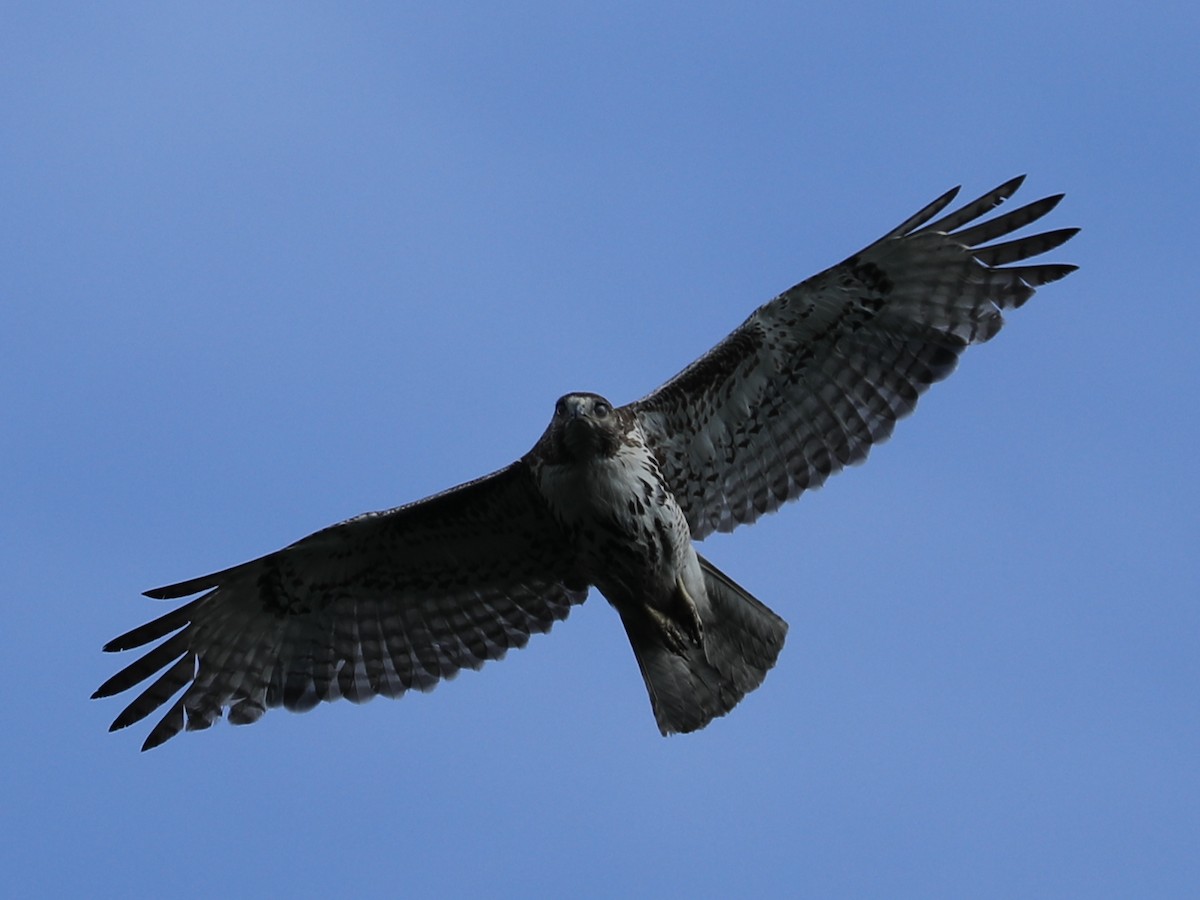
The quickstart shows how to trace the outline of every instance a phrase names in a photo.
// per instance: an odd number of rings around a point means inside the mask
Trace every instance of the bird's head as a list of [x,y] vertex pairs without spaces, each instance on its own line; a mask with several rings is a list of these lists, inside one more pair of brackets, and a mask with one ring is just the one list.
[[564,395],[557,400],[550,428],[559,452],[567,458],[579,461],[598,456],[611,456],[615,454],[620,442],[622,428],[620,411],[615,409],[607,399],[594,393],[578,392]]

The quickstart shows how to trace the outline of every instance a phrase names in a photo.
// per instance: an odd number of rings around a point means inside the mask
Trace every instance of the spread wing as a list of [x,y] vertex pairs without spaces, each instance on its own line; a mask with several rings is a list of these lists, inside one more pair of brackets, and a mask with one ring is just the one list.
[[506,469],[408,506],[360,516],[316,533],[265,557],[203,577],[146,593],[160,600],[207,593],[108,643],[105,651],[127,650],[172,635],[100,686],[95,698],[119,693],[165,670],[113,721],[112,731],[141,720],[186,688],[149,735],[142,749],[155,747],[183,730],[208,728],[226,709],[235,725],[256,721],[267,708],[281,706],[299,712],[340,696],[359,703],[376,695],[396,697],[411,688],[426,690],[465,667],[474,669],[526,643],[531,632],[545,632],[587,594],[568,587],[571,555],[536,490],[527,466],[519,461]]
[[829,475],[865,458],[872,445],[889,437],[896,420],[912,411],[927,386],[949,375],[966,346],[991,339],[1002,326],[1001,310],[1018,307],[1040,286],[1068,275],[1076,266],[1022,263],[1069,240],[1079,229],[1063,229],[989,244],[1042,217],[1057,205],[1062,195],[1049,197],[980,223],[975,221],[1013,194],[1024,178],[1015,178],[958,210],[930,223],[956,196],[958,189],[949,191],[858,254],[792,288],[758,309],[732,334],[666,384],[629,406],[640,418],[696,539],[749,522],[824,482]]

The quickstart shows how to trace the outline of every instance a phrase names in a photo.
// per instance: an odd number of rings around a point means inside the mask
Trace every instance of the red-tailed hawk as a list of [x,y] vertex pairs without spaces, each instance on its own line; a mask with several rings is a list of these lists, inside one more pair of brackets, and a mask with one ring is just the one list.
[[107,643],[105,651],[126,650],[166,639],[104,683],[93,696],[107,697],[159,675],[113,722],[112,730],[126,728],[177,697],[142,745],[149,750],[185,729],[206,729],[225,712],[234,724],[254,722],[271,706],[304,711],[323,701],[402,695],[497,658],[563,619],[594,585],[620,614],[637,658],[661,733],[694,731],[727,712],[762,681],[783,646],[787,623],[697,553],[692,542],[755,520],[868,454],[914,406],[925,387],[949,375],[965,346],[992,338],[1002,326],[1002,310],[1020,306],[1041,286],[1075,270],[1068,264],[1016,264],[1060,245],[1078,231],[1067,228],[990,244],[1049,213],[1062,197],[1049,197],[982,222],[976,220],[1017,191],[1021,177],[932,222],[958,193],[950,190],[858,254],[771,299],[702,358],[646,397],[620,408],[595,393],[569,393],[558,400],[550,424],[529,453],[503,470],[415,503],[350,519],[261,558],[146,594],[160,600],[202,595]]

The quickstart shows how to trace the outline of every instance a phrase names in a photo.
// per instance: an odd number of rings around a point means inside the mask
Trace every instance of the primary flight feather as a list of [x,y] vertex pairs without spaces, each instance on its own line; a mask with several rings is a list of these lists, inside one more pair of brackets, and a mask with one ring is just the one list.
[[107,697],[154,678],[111,724],[116,731],[171,703],[142,746],[149,750],[182,731],[206,728],[225,713],[236,724],[254,722],[270,707],[307,710],[321,701],[402,695],[502,656],[561,619],[595,586],[620,613],[663,734],[693,731],[728,711],[761,683],[783,646],[787,623],[696,552],[692,541],[751,522],[864,456],[911,410],[926,387],[949,374],[967,345],[988,340],[1002,327],[1002,310],[1021,306],[1040,286],[1068,275],[1075,266],[1023,262],[1066,242],[1077,228],[1008,237],[1056,207],[1061,194],[979,221],[1020,187],[1018,177],[933,222],[958,193],[950,190],[865,249],[767,302],[713,349],[648,396],[620,408],[594,393],[576,392],[560,397],[547,430],[525,456],[500,471],[412,504],[350,519],[251,562],[146,593],[157,600],[202,595],[109,642],[104,649],[118,652],[166,639],[105,682],[92,696]]

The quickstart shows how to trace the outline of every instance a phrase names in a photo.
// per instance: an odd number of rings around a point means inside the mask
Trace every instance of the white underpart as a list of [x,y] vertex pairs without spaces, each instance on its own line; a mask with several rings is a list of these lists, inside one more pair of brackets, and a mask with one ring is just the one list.
[[[582,542],[583,561],[590,579],[611,602],[642,603],[661,608],[669,608],[679,579],[703,617],[708,606],[703,577],[683,511],[665,486],[653,457],[640,441],[633,444],[622,443],[615,455],[560,465],[546,465],[540,472],[542,492],[561,521],[572,530],[610,536],[601,523],[619,521],[632,554],[644,530],[666,539],[665,564],[648,577],[647,573],[626,571],[628,562]],[[630,513],[631,498],[642,504],[643,515]],[[652,502],[643,502],[645,482],[652,485]]]

